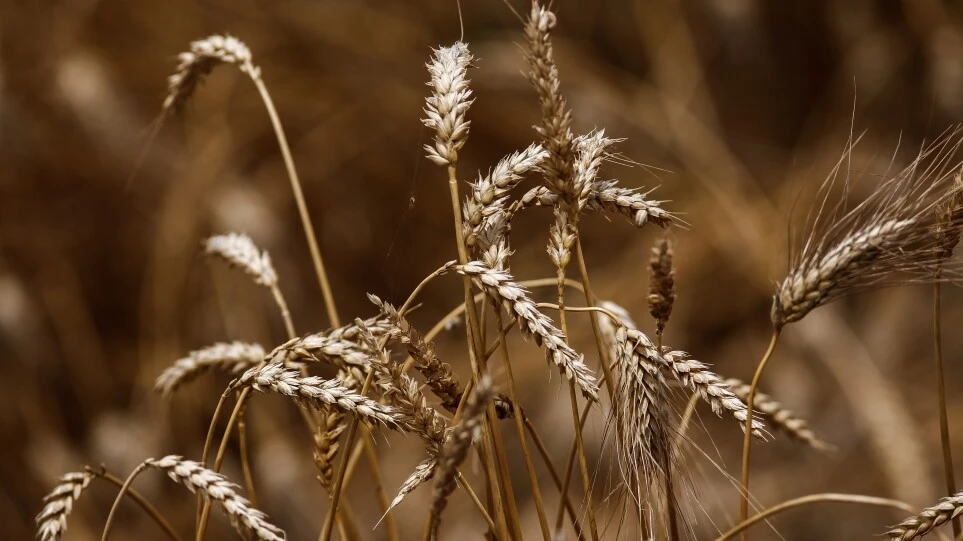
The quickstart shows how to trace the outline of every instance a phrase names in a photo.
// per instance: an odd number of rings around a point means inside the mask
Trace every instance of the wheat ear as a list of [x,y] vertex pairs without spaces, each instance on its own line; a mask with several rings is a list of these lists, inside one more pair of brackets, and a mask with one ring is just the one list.
[[918,515],[908,518],[888,531],[886,535],[892,540],[906,541],[923,536],[949,521],[963,515],[963,491],[952,496],[944,498],[939,504],[922,510]]
[[205,372],[213,369],[220,370],[232,375],[237,375],[258,364],[265,358],[265,350],[257,344],[236,341],[229,343],[217,343],[201,349],[190,352],[186,357],[179,359],[156,379],[154,390],[166,396],[171,394],[181,386],[193,380]]
[[42,541],[58,541],[67,530],[67,521],[73,509],[73,505],[95,476],[92,472],[73,472],[62,475],[56,487],[43,498],[44,507],[35,519],[38,526],[37,537]]
[[267,515],[251,506],[250,502],[237,493],[237,486],[232,483],[223,475],[205,468],[200,464],[175,455],[169,455],[158,460],[150,459],[144,462],[147,466],[165,471],[170,478],[177,483],[200,495],[207,501],[217,504],[228,516],[235,529],[245,537],[261,540],[274,540],[283,541],[286,537],[284,531],[269,523]]
[[[774,429],[795,440],[821,451],[830,450],[832,446],[820,439],[810,427],[807,421],[799,417],[790,410],[767,394],[757,391],[754,400],[754,408]],[[741,380],[734,378],[729,378],[723,382],[732,393],[745,403],[748,397],[750,385]]]
[[457,468],[466,458],[470,445],[480,434],[486,409],[493,395],[491,379],[486,376],[481,379],[468,398],[463,411],[461,421],[452,428],[446,439],[436,467],[434,489],[428,530],[433,533],[432,538],[436,535],[442,513],[447,505],[448,498],[456,487]]
[[319,408],[329,405],[337,408],[346,413],[373,424],[379,424],[391,428],[398,429],[401,416],[393,408],[378,403],[365,396],[345,387],[335,380],[326,380],[316,376],[301,377],[297,370],[290,369],[279,363],[270,363],[261,367],[252,368],[243,374],[234,385],[238,387],[250,387],[261,392],[270,391],[289,397],[299,404]]
[[562,332],[554,326],[550,318],[540,312],[529,296],[527,290],[517,284],[507,272],[493,269],[482,262],[477,261],[455,267],[458,273],[474,278],[484,291],[497,301],[504,304],[509,311],[518,319],[522,332],[533,337],[536,343],[544,347],[549,360],[558,366],[564,376],[575,383],[586,397],[593,401],[598,401],[598,388],[590,370],[584,363],[583,357],[566,344]]

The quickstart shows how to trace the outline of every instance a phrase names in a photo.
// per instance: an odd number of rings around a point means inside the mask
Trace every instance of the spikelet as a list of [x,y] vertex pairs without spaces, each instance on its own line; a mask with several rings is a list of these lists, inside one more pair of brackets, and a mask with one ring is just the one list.
[[466,44],[457,42],[450,47],[444,47],[434,50],[432,61],[427,64],[431,79],[432,94],[426,100],[424,125],[436,132],[434,145],[424,146],[428,159],[441,166],[455,165],[458,158],[457,153],[464,144],[468,134],[470,123],[465,117],[472,102],[470,89],[468,85],[467,69],[471,63],[472,57]]
[[[595,181],[591,188],[585,208],[591,211],[622,216],[638,228],[650,223],[665,227],[672,223],[674,216],[661,207],[663,201],[647,199],[648,193],[618,186],[617,181],[611,180]],[[550,207],[558,205],[560,200],[558,195],[545,186],[538,186],[528,191],[507,209],[508,221],[519,211],[529,207],[538,206]]]
[[67,530],[67,521],[72,511],[74,503],[95,476],[92,472],[69,472],[60,478],[57,486],[43,499],[44,507],[35,519],[38,527],[37,536],[41,541],[58,541]]
[[545,348],[548,360],[552,362],[562,371],[563,375],[578,386],[584,396],[593,401],[598,401],[598,387],[590,369],[585,365],[583,357],[566,344],[563,333],[555,327],[550,318],[540,312],[529,296],[528,291],[514,282],[511,275],[504,271],[494,269],[479,260],[455,267],[456,272],[474,278],[481,288],[496,301],[504,304],[510,313],[518,319],[520,329],[524,334],[532,336],[537,343]]
[[278,285],[278,276],[272,265],[270,257],[266,250],[262,253],[247,235],[235,233],[228,234],[212,236],[205,241],[205,250],[207,254],[219,257],[232,266],[239,268],[254,279],[256,283],[270,288]]
[[144,462],[147,466],[165,471],[172,480],[220,507],[228,516],[232,525],[244,538],[271,541],[283,541],[286,537],[284,531],[269,523],[267,515],[253,507],[250,502],[237,493],[237,486],[227,480],[225,476],[205,468],[200,464],[175,455],[169,455],[158,460],[150,459]]
[[220,370],[232,375],[236,375],[262,362],[265,356],[264,350],[260,345],[236,341],[229,343],[218,343],[189,353],[187,357],[179,359],[159,376],[155,382],[154,390],[166,396],[174,392],[182,385],[191,381],[203,373],[212,369]]
[[178,57],[178,66],[176,72],[168,78],[168,92],[162,107],[163,114],[173,114],[181,110],[192,95],[197,87],[216,66],[223,63],[236,65],[242,72],[253,78],[259,78],[259,69],[253,63],[251,52],[245,44],[233,36],[213,35],[207,38],[192,42],[188,52],[181,53]]

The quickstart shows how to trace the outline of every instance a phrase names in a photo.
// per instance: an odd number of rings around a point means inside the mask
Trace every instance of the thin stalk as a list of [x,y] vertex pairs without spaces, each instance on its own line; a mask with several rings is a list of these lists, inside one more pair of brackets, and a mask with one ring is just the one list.
[[[483,356],[483,345],[477,341],[481,338],[478,312],[474,297],[471,292],[472,285],[469,277],[464,275],[463,280],[465,300],[468,323],[466,332],[469,343],[469,357],[473,371],[473,376],[477,379],[482,377],[482,371],[485,367],[484,360],[478,358]],[[463,236],[462,214],[455,165],[450,165],[447,169],[457,249],[460,264],[468,263],[468,253]],[[486,412],[486,421],[483,432],[498,456],[504,458],[504,450],[500,444],[500,438],[493,434],[498,430],[493,406],[490,402]],[[504,507],[498,489],[492,494],[496,517],[503,539],[509,539]],[[485,453],[488,459],[486,463],[486,474],[492,486],[498,487],[495,462],[492,453]],[[521,530],[516,522],[513,526],[513,530]],[[518,510],[511,509],[513,514]]]
[[269,93],[261,77],[253,74],[252,79],[261,97],[266,109],[276,136],[291,185],[294,197],[305,234],[315,272],[321,289],[329,321],[332,327],[340,327],[341,324],[321,254],[314,231],[312,221],[306,204],[301,185],[283,128]]
[[456,479],[458,483],[466,492],[487,523],[491,531],[495,531],[496,529],[494,522],[475,492],[461,473],[460,471],[456,471]]
[[[324,524],[323,528],[319,537],[319,541],[329,541],[332,532],[335,519],[337,515],[338,506],[343,486],[347,464],[348,454],[343,454],[337,471],[332,489],[330,493],[331,499],[329,509]],[[359,421],[357,416],[352,416],[348,426],[345,448],[350,448],[354,441],[357,431]],[[369,370],[361,390],[361,395],[367,395],[373,380],[375,370],[373,368]]]
[[[585,541],[582,528],[573,505],[567,495],[567,490],[563,490],[563,482],[556,469],[547,448],[542,440],[533,424],[524,412],[518,411],[515,415],[522,415],[524,423],[532,438],[543,460],[551,475],[562,500],[562,502],[569,515],[579,541]],[[571,454],[574,457],[574,448]],[[583,416],[583,425],[584,419],[588,416]]]
[[248,499],[255,508],[259,507],[253,481],[253,476],[250,465],[247,438],[246,421],[243,414],[238,422],[239,451],[240,455],[243,476],[247,492]]
[[[378,466],[378,458],[373,445],[363,445],[371,476],[375,491],[379,500],[379,504],[382,510],[388,510],[390,503],[384,490],[383,483]],[[389,541],[398,541],[398,534],[396,525],[393,514],[389,512],[384,515],[384,520],[387,530]],[[370,431],[366,426],[362,426],[363,432],[362,437],[366,440],[370,440]],[[347,511],[346,506],[342,510]]]
[[[945,476],[947,491],[947,495],[951,496],[957,493],[954,474],[947,408],[943,356],[942,352],[941,319],[941,295],[940,270],[938,270],[934,286],[934,302],[933,306],[934,330],[934,346],[936,370],[936,377],[940,423],[941,443]],[[952,529],[954,537],[961,536],[961,520],[958,516],[952,519]]]
[[[180,537],[173,529],[169,523],[159,512],[154,506],[135,490],[128,486],[127,494],[133,500],[160,526],[168,537],[173,541],[181,541]],[[95,475],[121,488],[125,485],[123,480],[104,470],[89,470]]]
[[149,466],[145,463],[141,463],[131,473],[121,487],[108,515],[104,528],[101,541],[106,541],[115,518],[121,501],[123,497],[128,491],[132,483],[137,476]]
[[[582,478],[584,499],[588,516],[590,533],[593,541],[598,541],[597,525],[592,498],[592,485],[585,455],[577,396],[574,382],[569,381],[569,388],[570,402],[574,427],[578,461]],[[564,300],[565,286],[564,288],[565,270],[564,266],[558,269],[557,291],[560,326],[566,343],[570,342]],[[556,523],[556,529],[561,529],[561,514],[559,514]]]
[[[530,484],[539,522],[545,541],[551,541],[551,533],[547,519],[535,469],[528,444],[521,413],[517,411],[514,417]],[[494,311],[495,317],[495,322],[500,334],[499,338],[501,345],[502,359],[509,378],[509,390],[512,401],[517,409],[521,406],[513,373],[502,316],[500,308],[496,306]]]
[[[749,502],[749,471],[753,415],[756,390],[761,376],[775,349],[780,333],[780,328],[775,327],[768,348],[758,365],[752,380],[746,402],[747,410],[747,415],[743,445],[742,462],[742,471],[740,501],[740,523],[748,520]],[[740,535],[741,541],[748,541],[748,532],[744,530]]]
[[[668,521],[670,541],[679,541],[680,538],[679,533],[675,505],[675,500],[673,496],[672,469],[672,465],[671,460],[666,465],[665,480],[666,510]],[[658,332],[656,338],[656,349],[661,355],[662,349],[662,333]],[[670,447],[670,453],[672,448]]]
[[[829,502],[850,503],[894,508],[911,513],[915,513],[916,509],[907,503],[896,500],[871,496],[831,493],[825,493],[806,496],[789,500],[771,507],[750,518],[744,520],[714,540],[717,541],[726,541],[733,538],[755,524],[779,513],[798,507],[815,503]],[[945,540],[945,536],[937,532],[940,537]]]

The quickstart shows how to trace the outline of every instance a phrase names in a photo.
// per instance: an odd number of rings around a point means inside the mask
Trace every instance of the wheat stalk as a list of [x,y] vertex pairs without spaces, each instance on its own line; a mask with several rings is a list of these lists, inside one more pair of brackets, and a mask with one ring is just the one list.
[[464,265],[457,266],[456,271],[466,276],[474,278],[484,291],[507,308],[518,319],[521,332],[534,337],[535,342],[546,349],[548,359],[559,367],[564,376],[577,385],[584,396],[594,401],[598,401],[598,388],[590,370],[584,363],[583,357],[566,344],[562,332],[553,325],[551,319],[539,311],[534,303],[530,298],[526,289],[516,284],[507,272],[494,269],[479,261],[475,261]]
[[172,480],[199,494],[207,501],[216,503],[228,516],[235,529],[245,537],[263,540],[276,540],[283,541],[286,537],[284,531],[269,523],[267,515],[251,506],[250,502],[237,493],[237,486],[228,481],[226,477],[204,467],[200,464],[175,455],[170,455],[157,460],[149,459],[144,462],[147,466],[165,471]]
[[229,343],[217,343],[201,349],[190,352],[187,356],[177,360],[173,365],[169,367],[156,379],[154,390],[165,396],[169,395],[175,391],[181,386],[193,380],[205,372],[213,369],[220,370],[232,375],[236,375],[262,362],[265,356],[264,348],[257,344],[236,341]]
[[922,510],[918,515],[908,518],[885,533],[891,540],[906,541],[925,535],[941,525],[960,516],[963,512],[963,491],[952,496],[944,498],[936,505]]

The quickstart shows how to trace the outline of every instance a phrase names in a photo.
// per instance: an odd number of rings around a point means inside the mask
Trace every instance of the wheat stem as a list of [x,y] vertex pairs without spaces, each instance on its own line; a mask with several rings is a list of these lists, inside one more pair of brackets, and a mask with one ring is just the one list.
[[753,525],[772,516],[797,507],[818,503],[831,502],[859,504],[894,508],[911,512],[915,511],[912,506],[904,502],[896,500],[871,496],[831,493],[824,493],[801,497],[786,501],[771,507],[750,518],[744,519],[737,525],[714,540],[717,541],[726,541],[743,532]]
[[[546,516],[543,502],[536,473],[525,433],[524,424],[520,414],[516,411],[514,418],[529,479],[532,490],[532,495],[543,536],[546,541],[551,541],[551,533]],[[508,375],[510,396],[515,407],[519,407],[520,403],[507,344],[506,332],[503,326],[503,320],[500,307],[495,305],[495,322],[500,334],[499,339],[501,345],[502,359]]]
[[[775,327],[768,347],[756,370],[752,380],[746,402],[747,413],[742,455],[742,470],[740,500],[740,522],[748,520],[749,502],[749,472],[751,441],[754,432],[752,427],[754,402],[757,388],[761,376],[775,349],[780,333],[779,327]],[[748,541],[748,531],[742,530],[740,537],[742,541]]]
[[[937,279],[934,283],[933,289],[934,301],[933,315],[934,321],[934,347],[938,396],[939,415],[941,443],[946,484],[948,497],[954,495],[957,491],[955,482],[947,407],[943,356],[942,352],[941,311],[941,282]],[[960,517],[954,517],[952,521],[952,528],[954,537],[961,535]],[[939,277],[939,270],[936,276]]]
[[[552,477],[557,490],[559,490],[562,503],[567,511],[575,529],[579,541],[585,541],[582,528],[573,505],[568,497],[566,483],[564,484],[555,467],[548,450],[538,433],[535,427],[521,408],[516,413],[516,415],[521,415],[527,430],[528,430],[542,458]],[[587,407],[581,419],[583,426],[587,416],[588,408]],[[573,448],[570,454],[571,459],[570,464],[574,459],[575,450],[573,441]],[[571,466],[568,469],[570,479]]]
[[253,507],[258,507],[258,502],[253,481],[253,476],[250,464],[249,454],[247,440],[246,420],[243,413],[237,424],[239,444],[239,451],[243,476],[248,495],[248,497]]
[[[180,537],[174,530],[170,524],[160,513],[157,509],[138,492],[128,486],[127,495],[136,503],[164,530],[165,534],[174,541],[181,541]],[[93,474],[113,484],[119,488],[123,488],[125,481],[102,469],[98,470],[89,469]]]
[[106,520],[101,540],[106,541],[117,512],[120,502],[129,489],[132,483],[137,476],[149,466],[144,461],[133,470],[121,487],[116,497]]
[[[478,312],[474,296],[471,292],[471,278],[463,275],[463,284],[468,325],[466,331],[468,336],[469,356],[472,367],[474,378],[480,378],[485,369],[483,355],[483,345],[476,342],[481,337],[478,320]],[[463,227],[461,205],[455,167],[452,163],[447,167],[449,192],[450,195],[459,263],[463,265],[469,261],[467,249],[462,233]],[[498,430],[494,414],[494,406],[489,404],[482,436],[489,441],[497,456],[504,457],[504,450],[499,444],[500,439],[493,433]],[[509,539],[504,507],[498,489],[492,495],[496,518],[503,539]],[[498,486],[494,458],[491,452],[486,452],[488,460],[485,465],[489,483],[496,487]],[[520,530],[516,519],[512,530]],[[509,509],[512,514],[517,513],[516,509]],[[509,480],[504,479],[507,486]],[[520,534],[515,536],[520,538]]]

